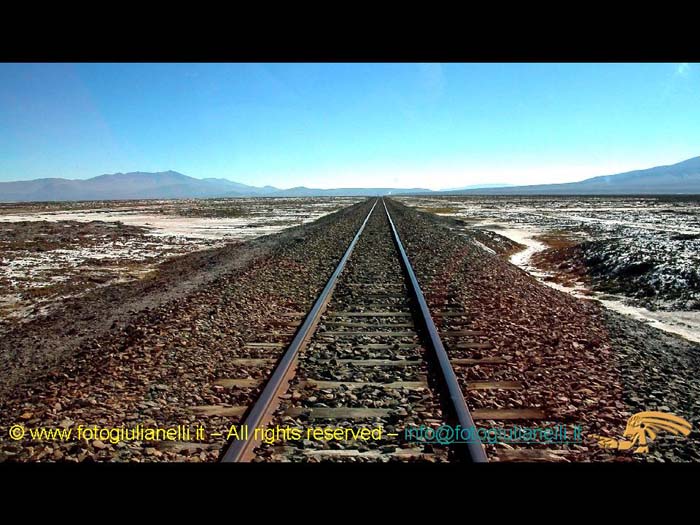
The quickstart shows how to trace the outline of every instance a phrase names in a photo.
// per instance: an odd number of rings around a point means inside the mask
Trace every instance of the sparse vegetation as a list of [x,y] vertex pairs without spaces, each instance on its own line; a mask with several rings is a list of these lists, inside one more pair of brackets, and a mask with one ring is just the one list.
[[201,205],[203,206],[179,208],[181,207],[170,208],[163,213],[188,217],[215,218],[236,218],[248,216],[249,212],[241,207],[226,205]]
[[417,209],[420,211],[437,214],[453,214],[457,212],[459,208],[449,207],[418,207]]

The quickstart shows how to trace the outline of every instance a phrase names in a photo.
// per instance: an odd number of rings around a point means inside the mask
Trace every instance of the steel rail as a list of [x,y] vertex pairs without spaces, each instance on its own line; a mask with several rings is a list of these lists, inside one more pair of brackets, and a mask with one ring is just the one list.
[[[293,368],[300,350],[304,348],[313,334],[320,318],[328,303],[336,284],[337,280],[361,235],[378,202],[377,198],[370,211],[355,235],[333,273],[305,319],[263,390],[242,424],[250,430],[260,427],[273,409],[281,390],[288,385]],[[230,444],[220,462],[240,462],[249,461],[253,455],[253,450],[257,441],[248,437],[247,439],[235,440]]]
[[[443,381],[448,393],[455,416],[460,427],[467,430],[471,436],[476,436],[475,425],[468,408],[456,375],[451,365],[449,358],[440,338],[426,302],[397,230],[383,198],[382,201],[385,211],[393,232],[393,237],[400,254],[404,268],[409,277],[411,291],[419,306],[421,315],[420,321],[423,325],[429,337],[432,349],[439,365]],[[466,443],[468,459],[474,462],[487,462],[488,460],[482,445],[479,441]]]

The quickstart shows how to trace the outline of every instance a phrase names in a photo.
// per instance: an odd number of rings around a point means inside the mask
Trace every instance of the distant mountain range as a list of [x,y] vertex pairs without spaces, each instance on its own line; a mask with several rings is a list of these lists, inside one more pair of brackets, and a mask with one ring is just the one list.
[[468,190],[477,189],[487,189],[496,188],[509,187],[514,186],[513,184],[501,183],[489,183],[485,184],[477,184],[464,186],[455,188],[450,188],[439,191],[444,192],[452,192]]
[[352,188],[318,189],[303,187],[281,189],[270,186],[257,187],[217,178],[196,179],[174,171],[153,173],[139,172],[110,174],[82,180],[58,178],[47,178],[28,181],[0,182],[0,202],[29,201],[108,200],[167,198],[248,197],[255,196],[286,197],[329,196],[372,196],[406,194],[453,195],[466,194],[493,195],[558,195],[613,194],[700,194],[700,156],[676,164],[614,175],[599,176],[573,183],[520,186],[485,184],[478,187],[466,187],[454,190],[436,192],[419,188],[406,189],[398,188]]
[[484,188],[444,192],[440,194],[516,195],[587,195],[642,194],[700,194],[700,156],[679,163],[667,166],[662,166],[612,175],[599,176],[572,183],[552,184],[521,186],[512,186],[497,188]]
[[248,197],[255,196],[293,197],[318,196],[365,196],[386,195],[398,193],[426,193],[431,191],[426,189],[360,188],[316,189],[301,187],[279,189],[271,186],[257,187],[217,178],[196,179],[174,171],[156,173],[139,172],[108,174],[82,180],[78,179],[48,178],[28,181],[0,182],[0,201],[8,202],[23,201],[110,200],[168,198]]

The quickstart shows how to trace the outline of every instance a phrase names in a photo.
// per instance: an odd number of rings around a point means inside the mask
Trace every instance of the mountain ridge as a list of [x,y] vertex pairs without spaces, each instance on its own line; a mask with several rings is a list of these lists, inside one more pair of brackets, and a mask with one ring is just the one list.
[[105,174],[86,179],[44,178],[25,181],[0,182],[0,202],[11,202],[72,201],[85,200],[119,200],[169,198],[251,197],[260,196],[279,197],[312,196],[365,196],[386,195],[398,193],[427,193],[431,190],[419,188],[410,189],[388,188],[346,188],[318,189],[302,186],[286,189],[282,189],[267,185],[262,187],[252,186],[221,178],[211,178],[197,179],[172,170],[160,172],[136,172]]
[[439,192],[446,195],[472,194],[485,195],[621,195],[644,194],[700,194],[700,155],[674,164],[608,175],[596,176],[578,182],[505,187],[499,188],[485,188],[457,191]]
[[209,178],[199,179],[171,170],[160,172],[136,172],[105,174],[87,179],[44,178],[25,181],[0,182],[0,202],[154,199],[183,198],[254,197],[365,196],[424,194],[429,195],[620,195],[643,194],[700,194],[700,156],[674,164],[610,175],[592,177],[578,182],[521,186],[503,186],[495,187],[491,184],[484,184],[477,188],[467,187],[462,189],[437,191],[421,188],[340,188],[322,189],[299,186],[282,190],[273,186],[256,187],[221,178]]

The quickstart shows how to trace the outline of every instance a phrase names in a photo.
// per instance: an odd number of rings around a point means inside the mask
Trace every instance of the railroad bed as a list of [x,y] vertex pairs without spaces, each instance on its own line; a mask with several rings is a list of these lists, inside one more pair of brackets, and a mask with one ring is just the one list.
[[[404,438],[404,428],[433,427],[450,424],[472,429],[474,424],[431,316],[457,316],[460,312],[444,311],[430,314],[384,202],[378,199],[310,312],[306,315],[284,313],[289,320],[280,322],[286,329],[246,343],[251,351],[259,350],[260,357],[241,360],[244,366],[266,368],[269,372],[256,402],[252,405],[217,409],[212,415],[222,415],[225,409],[232,416],[245,416],[242,422],[249,430],[248,439],[234,439],[222,456],[223,461],[429,461],[486,461],[483,449],[479,443],[446,445]],[[229,388],[260,388],[264,380],[255,378],[221,379],[217,384]],[[484,334],[462,329],[447,335],[460,338],[466,346],[483,345],[476,338]],[[266,350],[286,349],[281,359],[266,357]],[[321,429],[333,429],[335,437],[329,440],[320,439]],[[265,428],[265,435],[253,435],[254,428]],[[353,439],[365,427],[365,439]],[[281,341],[270,341],[276,335]]]

